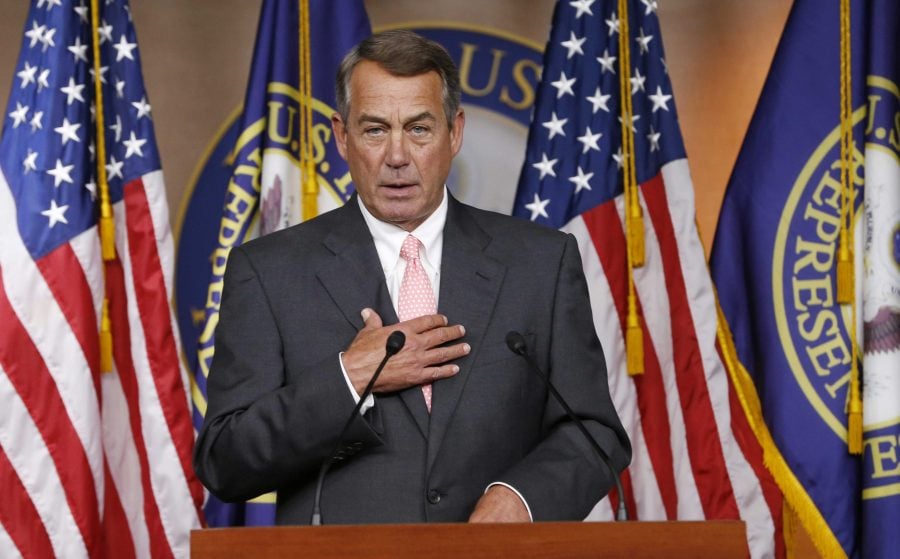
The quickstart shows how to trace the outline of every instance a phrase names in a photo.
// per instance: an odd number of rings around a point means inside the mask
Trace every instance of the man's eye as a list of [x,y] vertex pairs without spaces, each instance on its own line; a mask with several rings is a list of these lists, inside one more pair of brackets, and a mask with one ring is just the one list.
[[415,125],[410,128],[411,133],[415,135],[422,135],[427,133],[428,132],[428,128],[424,126],[419,125]]
[[371,137],[378,137],[382,135],[383,135],[384,131],[382,128],[368,128],[364,130],[364,134]]

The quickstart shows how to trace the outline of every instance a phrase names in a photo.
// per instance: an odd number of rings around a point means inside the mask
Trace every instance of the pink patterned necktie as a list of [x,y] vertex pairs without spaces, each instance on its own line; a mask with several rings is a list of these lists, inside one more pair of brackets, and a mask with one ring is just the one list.
[[[419,250],[422,244],[415,236],[408,235],[401,246],[400,255],[406,262],[406,267],[401,284],[398,299],[398,316],[401,321],[405,321],[425,315],[436,313],[436,306],[432,284],[420,261]],[[424,384],[422,389],[427,409],[431,411],[432,395],[432,384]]]

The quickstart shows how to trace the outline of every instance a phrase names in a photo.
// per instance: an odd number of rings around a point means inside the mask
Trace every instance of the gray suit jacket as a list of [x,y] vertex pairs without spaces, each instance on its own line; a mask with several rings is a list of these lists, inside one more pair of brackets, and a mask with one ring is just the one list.
[[[451,198],[444,232],[439,311],[465,328],[471,354],[457,361],[461,372],[434,384],[432,413],[428,414],[419,387],[376,397],[376,407],[353,421],[344,450],[353,455],[335,466],[325,481],[322,505],[324,523],[465,521],[488,484],[497,480],[515,487],[526,499],[536,520],[581,519],[613,483],[609,474],[524,360],[508,351],[504,338],[511,329],[523,332],[535,357],[620,470],[630,462],[630,444],[610,399],[603,351],[594,330],[585,280],[575,238],[521,220],[468,207]],[[248,499],[272,490],[278,490],[277,521],[282,524],[308,522],[317,472],[355,405],[337,361],[363,324],[359,311],[370,306],[389,324],[397,322],[374,244],[355,200],[314,220],[256,240],[230,251],[213,361],[208,381],[208,409],[193,457],[198,476],[215,495],[227,501]]]

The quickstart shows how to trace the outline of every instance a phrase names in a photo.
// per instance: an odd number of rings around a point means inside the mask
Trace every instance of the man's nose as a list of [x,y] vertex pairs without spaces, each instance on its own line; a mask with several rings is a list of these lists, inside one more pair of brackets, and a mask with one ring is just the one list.
[[388,145],[388,149],[385,160],[386,164],[391,167],[396,168],[406,166],[409,162],[409,155],[407,139],[402,129],[391,133]]

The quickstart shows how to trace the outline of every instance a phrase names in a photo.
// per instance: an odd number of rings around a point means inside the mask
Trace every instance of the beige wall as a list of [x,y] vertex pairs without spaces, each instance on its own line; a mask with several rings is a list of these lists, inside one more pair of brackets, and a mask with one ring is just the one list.
[[[711,243],[722,195],[789,8],[790,0],[669,0],[660,2],[659,12],[664,34],[667,58],[694,180],[701,233],[707,246]],[[184,191],[205,148],[228,115],[240,104],[246,80],[261,0],[132,0],[132,9],[141,46],[144,73],[166,177],[173,223],[177,218]],[[554,0],[367,0],[366,4],[374,26],[421,20],[452,20],[502,28],[544,44],[553,9]],[[0,5],[0,105],[5,108],[27,10],[26,0],[1,0]]]

